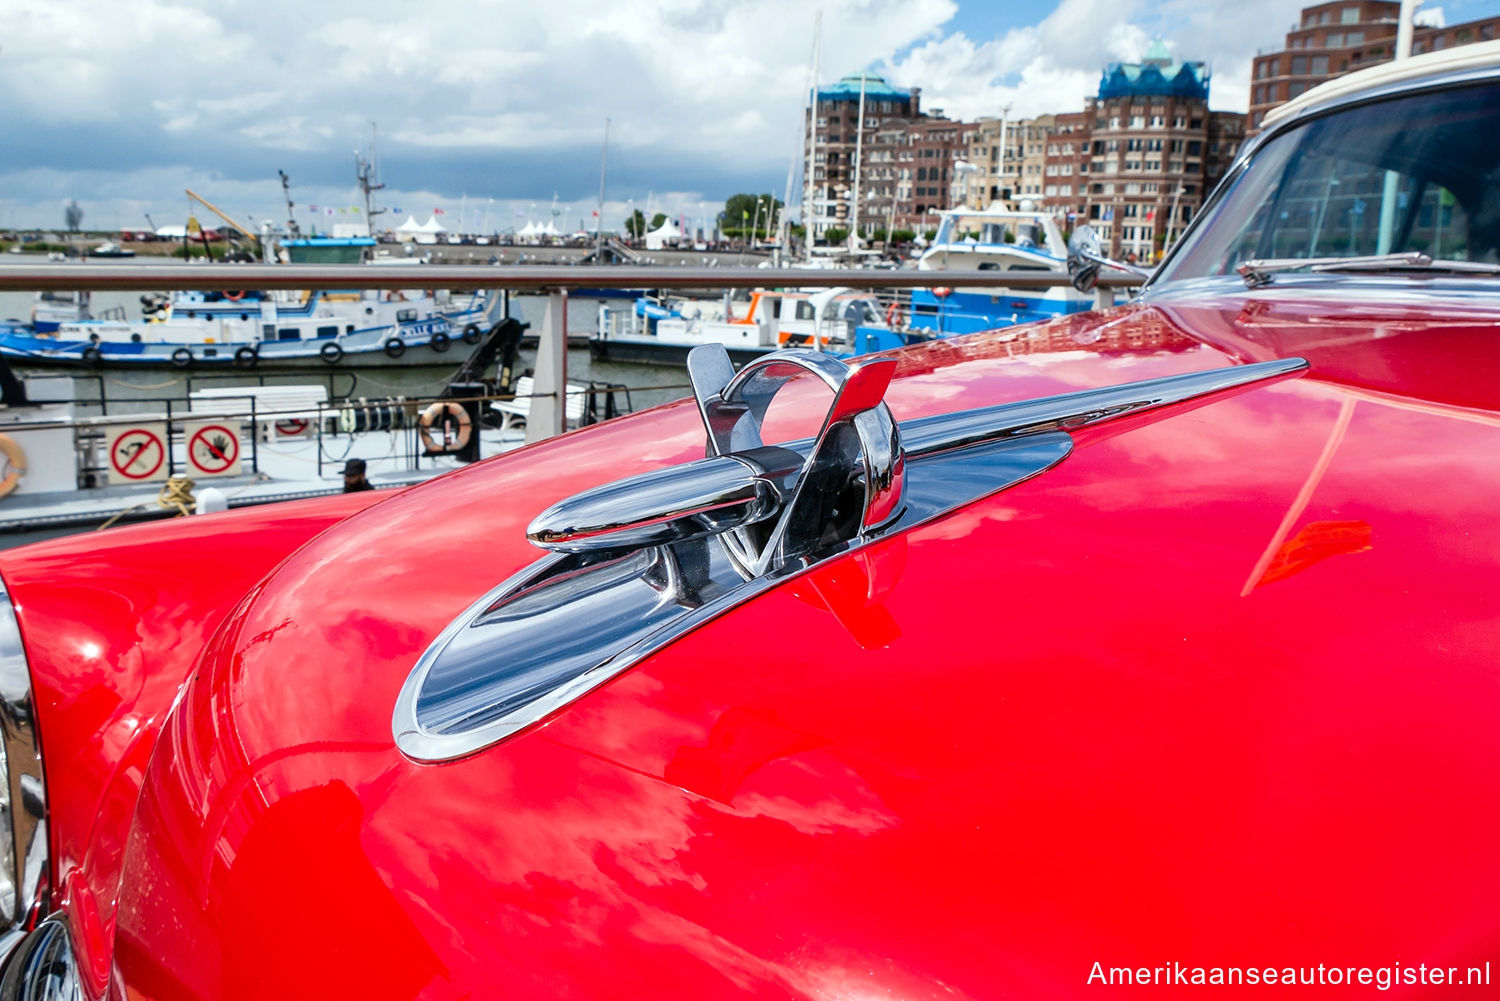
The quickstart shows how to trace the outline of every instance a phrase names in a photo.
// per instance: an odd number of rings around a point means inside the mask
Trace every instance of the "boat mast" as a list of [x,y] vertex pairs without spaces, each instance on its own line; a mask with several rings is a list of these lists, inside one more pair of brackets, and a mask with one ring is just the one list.
[[595,263],[602,263],[601,257],[602,247],[602,224],[605,190],[605,178],[607,166],[607,153],[610,119],[606,117],[603,148],[601,159],[601,172],[598,205],[596,216],[596,234]]
[[865,110],[867,73],[862,73],[857,118],[856,142],[851,213],[851,221],[848,245],[851,250],[856,249],[859,241],[858,230],[859,224],[860,176],[862,152],[862,140],[865,123]]
[[287,226],[289,235],[294,239],[301,238],[300,229],[294,217],[294,204],[290,194],[289,177],[284,170],[278,170],[286,204],[288,217]]
[[[789,159],[783,201],[776,228],[776,242],[773,252],[773,262],[780,267],[783,256],[789,254],[790,247],[789,230],[790,226],[789,213],[793,191],[793,186],[797,171],[796,155]],[[801,136],[798,142],[800,154],[806,156],[808,151],[806,136]],[[809,86],[816,85],[815,77],[810,79]],[[806,191],[804,190],[804,205],[806,200]],[[817,16],[821,18],[821,10]]]
[[375,232],[374,216],[384,213],[386,209],[374,208],[373,193],[384,188],[386,184],[378,181],[377,163],[377,125],[374,121],[370,122],[372,133],[369,159],[364,159],[356,149],[356,174],[358,185],[363,194],[368,234],[373,237]]
[[820,56],[820,44],[822,12],[820,7],[815,16],[812,70],[808,124],[808,150],[806,183],[804,187],[803,212],[805,258],[810,263],[813,258],[813,247],[815,231],[816,201],[815,165],[817,142],[818,80]]

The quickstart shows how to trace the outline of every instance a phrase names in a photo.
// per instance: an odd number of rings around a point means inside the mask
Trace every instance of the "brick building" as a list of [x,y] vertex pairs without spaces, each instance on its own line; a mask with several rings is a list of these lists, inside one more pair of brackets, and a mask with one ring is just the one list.
[[1023,187],[1024,196],[1035,198],[1040,194],[1040,204],[1045,210],[1068,223],[1064,228],[1069,230],[1073,222],[1086,212],[1089,171],[1092,160],[1091,138],[1095,114],[1089,111],[1056,114],[1044,150],[1042,174],[1039,190],[1032,191],[1030,183]]
[[938,221],[937,213],[954,206],[953,186],[956,176],[956,163],[968,155],[974,125],[956,121],[935,114],[922,116],[907,123],[907,143],[911,152],[909,196],[898,201],[894,215],[894,227],[923,231],[936,228]]
[[[1285,35],[1284,48],[1260,54],[1252,61],[1249,120],[1252,135],[1267,112],[1320,83],[1352,71],[1394,59],[1401,4],[1387,0],[1343,0],[1303,8],[1298,24]],[[1412,51],[1416,54],[1500,37],[1500,16],[1440,28],[1419,26],[1414,29]]]
[[1209,76],[1203,62],[1175,63],[1163,44],[1157,40],[1139,64],[1120,63],[1107,66],[1097,95],[1084,110],[1093,114],[1085,214],[1113,254],[1147,262],[1158,260],[1162,247],[1189,222],[1238,149],[1244,114],[1208,111]]
[[[818,104],[806,116],[817,143],[812,150],[813,184],[809,212],[814,238],[823,240],[829,228],[848,228],[856,217],[865,235],[888,227],[925,232],[937,227],[939,212],[965,204],[982,209],[999,200],[1020,208],[1028,203],[1056,215],[1069,230],[1081,219],[1094,224],[1113,254],[1154,262],[1167,242],[1181,232],[1233,160],[1244,139],[1246,115],[1208,109],[1209,76],[1202,62],[1175,63],[1162,41],[1155,42],[1141,62],[1106,66],[1098,91],[1082,111],[1028,118],[985,117],[969,124],[920,110],[920,89],[898,90],[873,73],[853,74],[818,92]],[[859,208],[853,207],[856,149],[859,156]],[[864,89],[865,119],[859,122],[858,101]]]
[[[813,130],[812,159],[812,186],[803,200],[814,237],[821,238],[830,227],[846,228],[851,222],[856,149],[860,149],[861,218],[867,219],[874,215],[884,218],[899,187],[902,162],[898,155],[905,142],[907,121],[920,117],[920,89],[898,90],[875,73],[857,73],[846,76],[830,88],[818,88],[816,105],[807,111],[805,129]],[[864,119],[860,121],[859,110],[863,91]],[[885,196],[868,197],[871,192],[886,191]],[[804,164],[804,185],[808,175]]]

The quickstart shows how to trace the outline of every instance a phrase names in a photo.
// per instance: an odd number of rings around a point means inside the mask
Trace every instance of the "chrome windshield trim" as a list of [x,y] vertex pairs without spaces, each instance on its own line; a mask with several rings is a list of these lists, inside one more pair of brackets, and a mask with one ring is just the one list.
[[5,884],[0,893],[0,932],[6,933],[0,940],[12,948],[17,941],[7,933],[28,927],[44,913],[48,894],[48,847],[45,785],[35,720],[31,677],[15,609],[5,585],[0,580],[0,751],[3,755],[5,778],[4,830],[0,832],[0,880]]
[[[938,519],[951,511],[1043,473],[1068,457],[1079,429],[1173,405],[1200,405],[1245,388],[1298,375],[1308,367],[1303,359],[1282,359],[917,419],[883,429],[854,427],[884,408],[872,392],[841,404],[837,395],[819,436],[769,448],[761,443],[758,419],[735,430],[742,415],[756,410],[733,393],[699,395],[712,454],[732,441],[744,449],[602,485],[552,506],[531,524],[532,541],[552,550],[480,598],[445,628],[418,660],[398,696],[391,721],[398,750],[416,761],[439,762],[465,756],[531,727],[691,631],[813,567]],[[896,477],[884,493],[870,488],[871,469],[891,470]],[[699,359],[698,374],[722,375],[724,366]],[[877,519],[860,516],[873,495],[879,498]],[[841,420],[848,422],[838,447],[827,446]],[[763,526],[794,521],[780,534]],[[851,382],[834,377],[833,384],[847,392]],[[720,523],[710,514],[736,511]],[[706,483],[729,498],[723,505]]]

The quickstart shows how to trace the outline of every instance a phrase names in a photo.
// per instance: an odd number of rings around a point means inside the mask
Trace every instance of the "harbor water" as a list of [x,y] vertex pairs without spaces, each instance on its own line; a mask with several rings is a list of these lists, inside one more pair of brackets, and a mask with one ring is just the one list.
[[[191,389],[256,384],[262,377],[236,370],[184,372],[158,367],[135,371],[116,368],[94,372],[74,366],[51,368],[29,366],[18,371],[22,374],[70,375],[78,379],[78,398],[95,399],[101,390],[108,395],[111,414],[155,407],[161,398],[186,399]],[[361,369],[331,368],[326,372],[265,374],[266,383],[322,382],[331,378],[330,395],[370,398],[435,396],[466,355],[454,349],[451,364]],[[585,347],[569,350],[568,379],[571,384],[605,383],[628,388],[632,410],[640,410],[689,395],[685,373],[681,367],[594,361]],[[567,322],[573,338],[595,331],[602,301],[570,297]],[[91,308],[96,315],[113,308],[124,308],[127,318],[141,318],[140,292],[98,292],[92,297]],[[512,296],[511,315],[530,326],[530,335],[542,331],[547,300],[544,296]],[[0,322],[28,323],[34,297],[30,293],[0,292]],[[535,350],[522,349],[516,370],[518,374],[534,365]],[[609,308],[623,308],[618,299]]]
[[[165,400],[185,401],[193,390],[244,385],[321,383],[329,387],[330,398],[349,397],[371,401],[431,397],[440,393],[468,353],[458,344],[442,365],[383,366],[365,369],[340,367],[302,372],[184,371],[164,367],[90,370],[77,366],[13,366],[18,376],[72,376],[80,416],[100,412],[86,403],[104,397],[110,415],[163,411]],[[587,348],[571,348],[568,353],[568,382],[574,384],[600,383],[624,388],[627,393],[616,393],[617,406],[637,411],[690,395],[683,367],[594,361]],[[568,306],[568,327],[574,342],[596,330],[602,301],[571,297]],[[95,316],[120,308],[129,319],[142,317],[140,291],[94,293],[90,307]],[[510,315],[530,325],[529,335],[541,333],[547,306],[547,297],[531,295],[510,298]],[[36,297],[30,292],[0,292],[0,322],[27,323]],[[73,526],[41,528],[33,531],[0,533],[0,550],[89,529]],[[522,348],[514,372],[519,376],[535,364],[535,350]],[[608,305],[616,309],[629,306],[616,299]]]

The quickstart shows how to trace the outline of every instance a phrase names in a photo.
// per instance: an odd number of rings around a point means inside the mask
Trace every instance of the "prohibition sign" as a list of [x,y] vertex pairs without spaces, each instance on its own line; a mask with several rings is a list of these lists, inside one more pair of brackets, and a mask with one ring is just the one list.
[[238,434],[224,425],[209,424],[200,428],[191,436],[188,446],[189,461],[197,470],[207,475],[223,474],[237,463],[239,456]]
[[278,433],[285,436],[293,436],[300,435],[308,429],[310,423],[305,419],[292,418],[276,421],[275,426]]
[[110,463],[112,473],[127,480],[146,480],[153,476],[160,468],[165,459],[165,448],[161,437],[153,430],[141,428],[130,430],[119,436],[110,451]]

